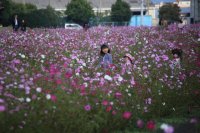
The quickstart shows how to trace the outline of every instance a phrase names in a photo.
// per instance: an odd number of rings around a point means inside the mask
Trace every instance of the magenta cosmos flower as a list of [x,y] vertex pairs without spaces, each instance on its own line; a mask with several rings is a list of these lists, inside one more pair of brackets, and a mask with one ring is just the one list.
[[5,106],[0,105],[0,112],[2,112],[6,110]]
[[123,118],[126,119],[130,119],[132,114],[133,113],[127,111],[123,113]]
[[85,105],[84,108],[86,111],[90,111],[91,110],[91,106],[89,105]]

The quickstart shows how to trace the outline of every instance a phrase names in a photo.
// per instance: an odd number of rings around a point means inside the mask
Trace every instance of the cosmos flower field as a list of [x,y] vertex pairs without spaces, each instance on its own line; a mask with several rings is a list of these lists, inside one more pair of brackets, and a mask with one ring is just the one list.
[[[168,133],[174,133],[176,129],[173,122],[159,121],[157,119],[178,117],[185,118],[184,121],[195,124],[199,124],[200,110],[198,107],[200,104],[200,25],[189,25],[180,30],[176,25],[172,25],[165,29],[157,27],[93,27],[86,31],[77,31],[61,29],[29,29],[26,33],[18,32],[14,32],[9,29],[0,29],[0,128],[3,133],[11,132],[50,133],[105,133],[125,131],[127,128],[131,132],[151,132],[158,131]],[[113,64],[110,68],[106,69],[98,67],[100,48],[101,44],[106,44],[110,47],[113,60]],[[181,68],[171,68],[170,65],[173,59],[171,49],[178,48],[183,51],[183,56],[181,62]],[[124,65],[125,61],[123,57],[127,52],[134,57],[133,65],[128,68]]]

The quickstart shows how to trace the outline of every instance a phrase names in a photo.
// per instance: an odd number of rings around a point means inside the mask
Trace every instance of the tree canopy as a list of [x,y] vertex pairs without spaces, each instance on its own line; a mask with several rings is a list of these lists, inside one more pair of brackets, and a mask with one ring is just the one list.
[[159,18],[162,20],[167,20],[169,22],[175,22],[180,21],[180,8],[177,4],[173,4],[170,3],[166,4],[161,7],[160,6],[159,13]]
[[4,25],[2,26],[7,26],[11,25],[14,15],[18,15],[19,21],[20,23],[23,18],[27,24],[28,27],[33,27],[31,28],[38,27],[56,27],[61,25],[61,20],[60,16],[52,7],[48,6],[47,7],[46,9],[40,9],[38,10],[36,6],[31,4],[29,4],[15,3],[10,0],[2,0],[0,7],[5,7],[1,10],[0,11],[0,23]]
[[130,21],[131,16],[132,14],[130,9],[130,5],[126,2],[121,0],[117,0],[115,4],[112,5],[111,10],[111,17],[113,21],[121,22],[126,21]]
[[85,0],[71,0],[71,1],[66,7],[65,15],[66,14],[68,18],[68,20],[70,20],[77,23],[82,24],[88,23],[90,18],[94,16],[94,13],[90,4],[90,3]]

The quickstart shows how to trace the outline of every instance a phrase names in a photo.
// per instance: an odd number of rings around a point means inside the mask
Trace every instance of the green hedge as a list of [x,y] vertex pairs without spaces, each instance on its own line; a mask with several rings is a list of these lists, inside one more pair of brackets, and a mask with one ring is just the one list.
[[25,16],[24,17],[25,21],[27,22],[27,26],[32,28],[37,27],[58,27],[62,25],[62,20],[56,11],[50,7],[47,7],[47,9],[43,9],[37,10],[24,14],[20,14],[21,17]]

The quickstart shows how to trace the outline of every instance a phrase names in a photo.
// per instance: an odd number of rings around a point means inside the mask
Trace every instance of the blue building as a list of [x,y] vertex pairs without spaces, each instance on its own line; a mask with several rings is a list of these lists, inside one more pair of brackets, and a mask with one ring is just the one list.
[[[130,24],[128,25],[133,26],[141,26],[141,17],[140,15],[136,16],[132,16],[130,22]],[[152,16],[146,15],[144,15],[143,18],[143,24],[142,25],[145,26],[152,26]]]

